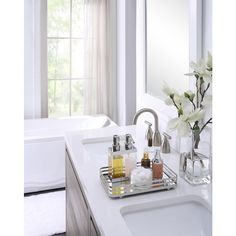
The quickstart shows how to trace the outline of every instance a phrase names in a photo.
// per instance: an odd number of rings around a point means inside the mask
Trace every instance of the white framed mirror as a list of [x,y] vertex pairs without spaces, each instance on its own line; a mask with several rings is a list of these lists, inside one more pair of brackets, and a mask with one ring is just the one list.
[[[161,123],[164,123],[176,115],[175,109],[165,105],[162,90],[164,80],[169,86],[181,91],[193,88],[194,84],[189,84],[189,78],[183,75],[189,71],[189,65],[190,61],[195,61],[201,57],[202,45],[202,0],[181,0],[180,2],[175,0],[137,0],[137,19],[136,37],[137,69],[137,109],[144,107],[150,107],[156,110],[160,117]],[[179,54],[182,54],[178,60]]]

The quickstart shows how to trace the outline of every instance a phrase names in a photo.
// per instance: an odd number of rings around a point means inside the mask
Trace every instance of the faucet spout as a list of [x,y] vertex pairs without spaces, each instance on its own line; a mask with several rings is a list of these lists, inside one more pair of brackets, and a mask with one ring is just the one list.
[[153,146],[161,146],[162,140],[161,142],[161,137],[158,126],[158,118],[157,114],[153,109],[147,108],[143,108],[136,112],[136,113],[133,120],[133,124],[137,124],[138,117],[143,113],[148,112],[152,114],[154,118],[155,122],[155,130],[153,138]]

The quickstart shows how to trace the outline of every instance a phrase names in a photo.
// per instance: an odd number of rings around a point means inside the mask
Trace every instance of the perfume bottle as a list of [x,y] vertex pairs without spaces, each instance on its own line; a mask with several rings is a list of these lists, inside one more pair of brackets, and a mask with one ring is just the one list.
[[153,178],[160,179],[164,178],[163,177],[163,162],[161,158],[160,151],[159,149],[156,149],[154,158],[153,158],[152,162]]
[[143,158],[141,160],[141,166],[145,168],[150,168],[150,160],[148,150],[146,147],[144,151]]
[[126,134],[125,137],[125,148],[124,152],[125,152],[124,156],[125,160],[125,177],[126,177],[130,178],[131,172],[136,168],[137,164],[137,150],[133,144],[134,142],[132,136],[130,134]]
[[125,176],[124,167],[124,160],[123,153],[120,149],[120,138],[118,135],[114,135],[113,138],[113,142],[112,147],[108,148],[108,176],[113,179],[118,178],[120,178]]

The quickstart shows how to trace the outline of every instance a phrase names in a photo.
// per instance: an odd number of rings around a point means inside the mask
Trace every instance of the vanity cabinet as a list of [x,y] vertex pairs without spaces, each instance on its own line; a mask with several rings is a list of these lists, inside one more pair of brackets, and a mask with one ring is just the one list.
[[78,176],[76,173],[68,151],[66,149],[66,236],[101,236],[96,226],[96,224],[91,212],[81,185]]
[[90,232],[90,236],[97,236],[98,234],[94,224],[92,218],[90,218],[90,224],[91,222],[90,227],[91,225],[90,230],[91,228]]

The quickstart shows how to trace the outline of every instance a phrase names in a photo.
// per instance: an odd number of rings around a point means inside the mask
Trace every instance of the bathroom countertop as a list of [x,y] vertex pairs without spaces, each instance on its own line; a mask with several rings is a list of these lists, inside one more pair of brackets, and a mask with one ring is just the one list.
[[[70,154],[74,166],[80,179],[90,207],[96,220],[96,222],[100,231],[103,236],[116,236],[121,235],[130,236],[132,235],[127,226],[120,212],[123,207],[139,204],[143,204],[170,198],[192,195],[199,196],[207,201],[207,203],[211,205],[211,184],[205,185],[193,186],[189,184],[183,179],[178,177],[177,188],[172,190],[138,195],[126,198],[116,199],[110,199],[104,190],[99,177],[99,169],[102,167],[107,166],[107,155],[101,154],[102,152],[86,148],[83,140],[93,138],[99,138],[108,137],[112,138],[113,134],[123,135],[127,133],[131,133],[135,141],[135,145],[138,150],[138,161],[141,160],[145,143],[144,140],[146,129],[142,126],[125,126],[123,127],[109,127],[100,129],[83,131],[69,132],[65,136],[67,148]],[[169,154],[162,154],[163,161],[173,170],[178,174],[179,156],[177,152],[173,151]],[[103,153],[106,153],[107,147],[111,145],[111,142],[107,142],[107,146]]]

